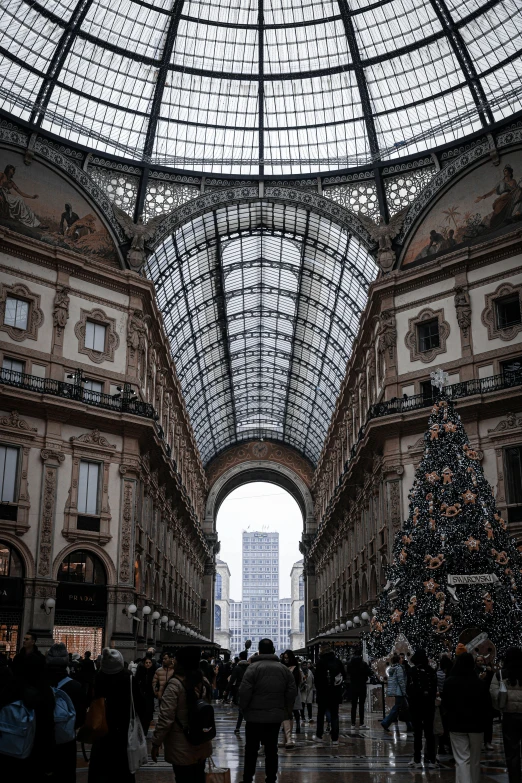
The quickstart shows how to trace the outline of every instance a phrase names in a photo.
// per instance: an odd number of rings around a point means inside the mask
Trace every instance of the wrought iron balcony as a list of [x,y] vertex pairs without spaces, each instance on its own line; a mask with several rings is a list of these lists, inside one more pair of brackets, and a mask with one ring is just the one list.
[[74,382],[70,383],[49,378],[43,378],[7,369],[0,369],[0,384],[39,393],[77,401],[117,413],[127,413],[157,421],[158,416],[153,406],[135,397],[130,384],[124,384],[121,394],[113,395],[96,392],[84,388],[82,374],[78,373]]
[[[516,370],[480,379],[475,379],[446,386],[444,392],[452,399],[456,399],[485,394],[515,387],[522,386],[522,369]],[[435,400],[435,388],[433,395],[422,394],[400,398],[395,398],[372,405],[368,412],[366,423],[372,419],[395,414],[401,414],[414,410],[432,406]]]

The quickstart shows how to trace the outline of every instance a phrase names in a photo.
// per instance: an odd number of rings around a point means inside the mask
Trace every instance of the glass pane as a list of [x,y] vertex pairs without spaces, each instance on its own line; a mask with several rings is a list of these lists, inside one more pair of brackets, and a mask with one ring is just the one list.
[[105,350],[105,346],[106,326],[99,324],[94,324],[94,350],[102,352]]
[[80,462],[78,495],[78,511],[81,515],[87,513],[87,491],[88,483],[89,463],[82,461]]
[[95,463],[87,463],[88,470],[88,474],[86,498],[86,513],[96,515],[98,510],[97,504],[99,473],[99,465]]
[[85,347],[89,349],[94,349],[94,343],[95,325],[92,321],[87,321],[85,327]]
[[8,296],[6,299],[4,321],[5,325],[16,326],[17,304],[17,299]]
[[16,311],[15,326],[20,329],[27,329],[28,321],[29,306],[28,302],[18,299],[16,301]]
[[2,446],[0,449],[0,500],[3,502],[15,502],[15,489],[17,465],[18,453],[18,449],[13,447],[8,447]]
[[9,358],[5,356],[2,363],[2,369],[7,370],[13,372],[24,373],[24,363],[18,360]]

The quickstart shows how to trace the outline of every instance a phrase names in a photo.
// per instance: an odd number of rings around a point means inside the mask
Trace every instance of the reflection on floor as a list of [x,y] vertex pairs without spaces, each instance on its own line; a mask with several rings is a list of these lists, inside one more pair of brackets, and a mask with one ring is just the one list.
[[[413,737],[405,732],[405,724],[399,724],[401,730],[386,734],[379,725],[380,715],[367,715],[368,730],[351,730],[347,707],[343,705],[341,712],[340,746],[334,749],[329,744],[329,735],[325,735],[326,745],[318,746],[312,740],[315,724],[302,726],[302,733],[296,736],[296,748],[292,750],[281,748],[279,753],[280,783],[349,783],[353,780],[359,783],[406,783],[421,783],[433,778],[434,783],[453,783],[455,775],[452,759],[448,756],[440,757],[441,769],[435,770],[408,768],[408,762],[412,759]],[[234,734],[236,709],[215,705],[218,734],[214,744],[214,760],[217,766],[231,768],[231,783],[239,783],[242,779],[244,740],[244,723],[239,737]],[[484,783],[507,783],[507,775],[505,771],[500,727],[495,724],[493,743],[495,750],[483,753],[482,770]],[[161,757],[157,765],[151,762],[140,770],[136,777],[136,783],[173,783],[172,768]],[[256,783],[264,783],[264,757],[259,757]],[[81,769],[86,770],[84,760],[79,758],[78,769],[78,781],[82,781]]]

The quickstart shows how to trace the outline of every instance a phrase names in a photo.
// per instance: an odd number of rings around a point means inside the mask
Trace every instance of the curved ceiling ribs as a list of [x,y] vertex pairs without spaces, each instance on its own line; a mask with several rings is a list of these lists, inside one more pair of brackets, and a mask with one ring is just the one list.
[[299,205],[260,201],[225,205],[192,219],[163,241],[148,262],[148,276],[154,281],[187,405],[204,462],[234,442],[262,437],[288,442],[315,463],[321,448],[366,298],[366,290],[376,274],[376,267],[367,250],[338,224]]

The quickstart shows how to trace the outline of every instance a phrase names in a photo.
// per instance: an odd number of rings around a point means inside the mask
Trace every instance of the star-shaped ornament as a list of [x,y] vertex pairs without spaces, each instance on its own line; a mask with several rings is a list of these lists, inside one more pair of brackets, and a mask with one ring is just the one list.
[[437,590],[440,586],[439,584],[435,582],[433,578],[430,578],[430,579],[424,582],[423,582],[425,590],[425,592],[435,594]]
[[461,495],[466,505],[469,504],[475,504],[475,499],[476,501],[477,494],[474,493],[469,489]]
[[443,424],[444,429],[446,433],[450,432],[451,433],[456,432],[457,428],[456,424],[452,422],[448,422]]
[[401,617],[403,613],[403,612],[397,609],[395,609],[391,616],[391,622],[394,623],[398,623],[401,621]]
[[440,478],[436,472],[432,471],[431,473],[427,473],[425,477],[429,483],[433,485],[434,484],[440,480]]
[[477,551],[479,551],[480,545],[480,541],[471,536],[469,536],[467,540],[463,542],[467,547],[470,552]]

